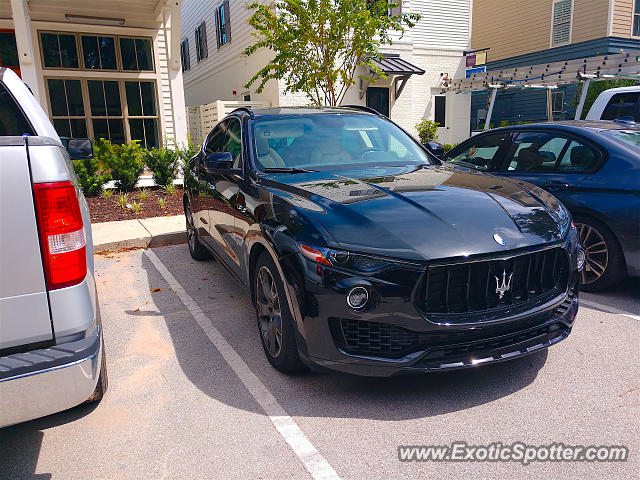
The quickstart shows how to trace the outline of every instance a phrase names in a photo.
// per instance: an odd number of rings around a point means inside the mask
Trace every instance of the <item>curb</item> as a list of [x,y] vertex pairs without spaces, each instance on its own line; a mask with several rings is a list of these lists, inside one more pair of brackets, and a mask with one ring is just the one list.
[[110,222],[105,222],[92,224],[93,248],[95,254],[113,251],[143,248],[161,245],[181,244],[187,241],[184,219],[183,215],[169,217],[158,217]]

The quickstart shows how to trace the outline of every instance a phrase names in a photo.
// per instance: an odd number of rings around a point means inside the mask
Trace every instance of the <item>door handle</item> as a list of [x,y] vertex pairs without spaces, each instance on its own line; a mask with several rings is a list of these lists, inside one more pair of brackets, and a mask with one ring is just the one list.
[[543,183],[543,188],[568,188],[569,184],[562,182],[556,181],[552,181],[544,184]]

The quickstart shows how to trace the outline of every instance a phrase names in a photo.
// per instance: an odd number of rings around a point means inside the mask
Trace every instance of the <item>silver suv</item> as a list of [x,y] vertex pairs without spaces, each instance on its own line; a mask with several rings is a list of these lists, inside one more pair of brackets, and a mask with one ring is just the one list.
[[49,120],[33,96],[15,73],[0,67],[0,427],[25,421],[67,409],[89,400],[99,400],[107,388],[107,378],[99,310],[94,275],[91,228],[88,207],[76,179],[70,159],[91,155],[91,142],[85,139],[69,140],[65,149]]

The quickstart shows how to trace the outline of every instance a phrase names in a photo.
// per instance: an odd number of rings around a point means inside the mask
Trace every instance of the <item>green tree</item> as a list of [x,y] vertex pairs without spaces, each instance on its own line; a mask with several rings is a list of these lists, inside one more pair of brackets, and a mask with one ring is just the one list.
[[425,145],[429,142],[436,141],[438,140],[437,129],[440,125],[440,124],[434,121],[426,119],[416,125],[416,129],[418,133],[419,139],[422,144]]
[[[639,81],[627,79],[621,79],[617,80],[613,80],[591,81],[590,83],[582,113],[582,119],[584,119],[599,94],[606,90],[613,88],[631,86],[640,85]],[[583,84],[580,84],[576,97],[576,105],[579,100],[583,86]]]
[[[380,46],[392,44],[391,32],[404,32],[406,27],[413,27],[421,16],[412,13],[389,14],[397,4],[384,0],[277,0],[269,6],[256,1],[248,7],[253,11],[248,23],[254,28],[255,43],[246,48],[244,52],[248,57],[264,47],[272,52],[271,60],[250,79],[245,88],[259,81],[258,94],[262,91],[269,80],[285,80],[285,93],[304,92],[313,104],[333,106],[340,104],[349,87],[355,84],[357,71],[360,66],[383,78],[387,78],[373,60],[381,58]],[[374,81],[374,75],[360,75],[356,78]]]

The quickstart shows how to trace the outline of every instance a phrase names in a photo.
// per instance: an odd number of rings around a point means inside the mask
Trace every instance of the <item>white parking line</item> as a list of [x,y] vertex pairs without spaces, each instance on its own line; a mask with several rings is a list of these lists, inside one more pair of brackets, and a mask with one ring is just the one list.
[[152,250],[145,250],[145,253],[174,292],[182,302],[219,352],[269,418],[276,429],[286,441],[314,479],[319,480],[340,480],[339,476],[328,462],[317,450],[302,431],[295,421],[291,418],[259,379],[226,340],[201,309],[164,265]]
[[581,305],[585,306],[599,309],[607,312],[622,315],[628,317],[635,320],[640,320],[640,315],[636,315],[632,313],[612,307],[607,306],[599,303],[587,300],[581,298],[579,301]]

